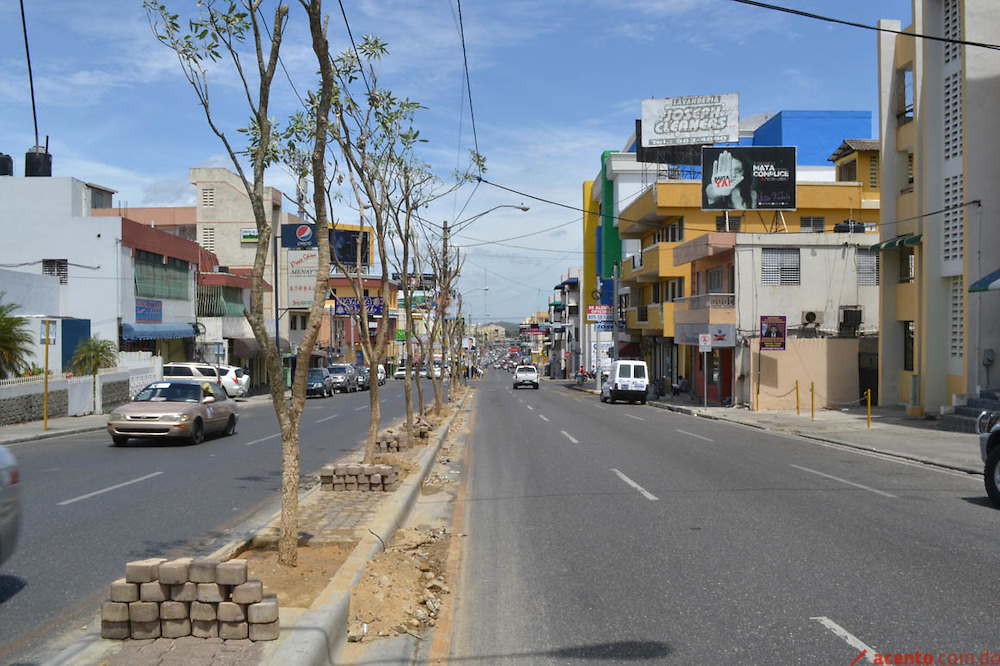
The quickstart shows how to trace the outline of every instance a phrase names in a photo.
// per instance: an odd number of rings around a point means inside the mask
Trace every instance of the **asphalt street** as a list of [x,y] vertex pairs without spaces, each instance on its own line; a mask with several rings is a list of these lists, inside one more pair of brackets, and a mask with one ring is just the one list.
[[642,660],[658,663],[848,664],[873,663],[876,653],[971,654],[996,653],[995,543],[1000,514],[983,497],[980,478],[794,437],[628,404],[602,405],[596,397],[544,381],[540,390],[512,390],[509,373],[492,371],[478,385],[466,525],[468,531],[452,648],[452,663],[528,664]]
[[[210,553],[226,538],[228,531],[258,512],[267,513],[279,507],[281,457],[279,429],[269,400],[258,400],[252,403],[242,402],[238,432],[232,437],[210,437],[200,447],[133,439],[126,447],[113,447],[105,431],[40,440],[12,446],[20,466],[22,482],[22,531],[17,551],[0,572],[0,663],[33,662],[42,656],[32,652],[63,630],[91,619],[112,581],[123,576],[127,561],[156,556],[168,557]],[[304,478],[317,475],[320,467],[363,445],[370,418],[369,391],[307,400],[300,431],[300,469]],[[402,416],[405,410],[403,382],[390,380],[380,390],[382,424]],[[430,382],[425,380],[425,400],[434,400]]]

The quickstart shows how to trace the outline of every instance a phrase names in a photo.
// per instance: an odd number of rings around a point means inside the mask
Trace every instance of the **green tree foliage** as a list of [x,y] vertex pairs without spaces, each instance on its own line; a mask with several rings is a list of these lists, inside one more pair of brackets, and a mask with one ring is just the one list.
[[0,292],[0,378],[4,379],[16,376],[30,368],[27,358],[33,351],[34,340],[29,331],[28,319],[12,314],[20,307],[15,303],[4,303],[5,292]]
[[92,375],[92,395],[95,401],[95,413],[99,412],[96,403],[96,386],[97,374],[100,369],[114,367],[118,365],[118,351],[114,341],[101,339],[99,335],[79,341],[71,361],[74,373],[84,375]]

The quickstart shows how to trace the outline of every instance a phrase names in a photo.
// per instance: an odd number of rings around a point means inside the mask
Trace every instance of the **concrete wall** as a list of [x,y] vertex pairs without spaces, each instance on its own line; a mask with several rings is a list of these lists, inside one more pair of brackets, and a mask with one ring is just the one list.
[[752,341],[749,347],[738,348],[739,357],[736,364],[740,374],[735,381],[737,393],[735,403],[748,404],[757,411],[796,409],[796,379],[800,408],[807,414],[811,405],[810,383],[813,387],[816,408],[838,409],[859,403],[858,359],[859,339],[842,338],[812,339],[789,338],[784,351],[760,351],[759,338]]

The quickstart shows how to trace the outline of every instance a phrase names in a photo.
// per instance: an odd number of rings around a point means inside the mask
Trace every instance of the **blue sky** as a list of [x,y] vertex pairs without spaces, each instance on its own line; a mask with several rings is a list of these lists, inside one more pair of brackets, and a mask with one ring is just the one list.
[[[521,192],[579,207],[583,181],[596,177],[602,150],[621,149],[634,127],[643,98],[737,92],[741,94],[741,115],[780,110],[869,110],[877,124],[876,33],[788,15],[723,0],[466,0],[462,5],[477,144],[487,159],[488,180]],[[229,166],[171,52],[154,39],[140,1],[25,0],[41,143],[48,134],[54,176],[71,176],[119,190],[115,204],[134,206],[193,205],[194,189],[187,180],[190,166]],[[529,213],[502,208],[473,222],[454,242],[468,250],[460,285],[475,321],[520,320],[544,306],[561,273],[582,262],[580,214],[483,185],[469,185],[431,207],[426,214],[433,221],[464,219],[501,204],[528,204]],[[388,41],[390,54],[383,63],[382,84],[426,106],[418,117],[422,158],[443,175],[461,165],[474,144],[458,29],[456,0],[343,0],[355,39],[369,32]],[[0,152],[14,156],[16,174],[23,174],[24,153],[35,142],[18,2],[0,3]],[[910,23],[910,0],[772,0],[776,4],[870,25],[885,17]],[[299,91],[308,90],[315,67],[304,15],[297,2],[290,2],[291,20],[281,57]],[[210,79],[218,120],[231,136],[246,123],[247,111],[230,76]],[[350,46],[338,5],[328,0],[330,42],[334,52]],[[278,80],[271,112],[279,121],[299,104],[285,80]],[[290,177],[275,168],[267,182],[290,195],[295,192]],[[178,14],[191,12],[194,0],[163,0]],[[517,240],[505,240],[551,227],[555,230]],[[337,212],[344,221],[355,220],[347,209]],[[265,16],[273,16],[273,3],[265,1]]]

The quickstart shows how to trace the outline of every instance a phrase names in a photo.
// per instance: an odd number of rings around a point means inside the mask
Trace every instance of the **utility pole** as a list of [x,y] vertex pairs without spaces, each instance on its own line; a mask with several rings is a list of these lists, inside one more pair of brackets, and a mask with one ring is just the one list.
[[619,316],[619,262],[615,262],[613,268],[613,297],[614,301],[613,308],[613,358],[615,361],[619,360],[619,334],[618,330]]

